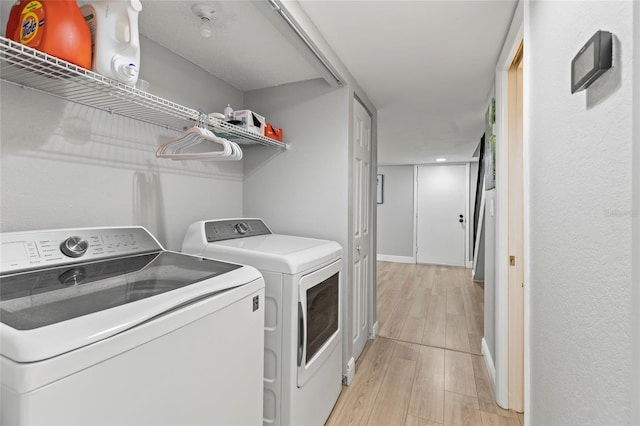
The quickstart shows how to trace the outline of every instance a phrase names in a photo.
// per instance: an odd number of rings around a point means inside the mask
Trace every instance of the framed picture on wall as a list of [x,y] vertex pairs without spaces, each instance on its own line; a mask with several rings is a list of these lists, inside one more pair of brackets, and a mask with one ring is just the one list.
[[383,202],[383,175],[378,173],[377,178],[377,193],[376,191],[377,197],[377,204],[382,204]]

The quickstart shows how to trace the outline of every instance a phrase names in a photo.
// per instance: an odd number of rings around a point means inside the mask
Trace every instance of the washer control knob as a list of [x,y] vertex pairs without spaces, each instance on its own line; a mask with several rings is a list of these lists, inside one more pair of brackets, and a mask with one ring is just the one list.
[[62,242],[60,246],[62,253],[69,257],[76,258],[80,257],[85,254],[87,250],[89,245],[87,241],[81,237],[77,236],[71,236]]
[[240,222],[235,225],[235,227],[237,232],[242,235],[246,234],[249,230],[249,228],[247,224],[243,222]]

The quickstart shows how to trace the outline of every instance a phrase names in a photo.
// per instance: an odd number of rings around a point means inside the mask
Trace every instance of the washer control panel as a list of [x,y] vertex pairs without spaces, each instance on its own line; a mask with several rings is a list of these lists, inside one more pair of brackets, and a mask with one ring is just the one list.
[[88,241],[79,236],[73,236],[66,239],[61,243],[60,248],[62,253],[69,257],[75,258],[80,257],[85,254],[89,246]]
[[213,242],[239,238],[243,238],[269,234],[273,233],[261,219],[226,219],[222,220],[206,221],[204,225],[207,242]]
[[161,246],[147,230],[141,227],[124,227],[122,228],[92,228],[37,231],[8,233],[0,234],[1,252],[1,262],[0,273],[4,274],[25,270],[77,262],[83,262],[111,257],[163,250]]

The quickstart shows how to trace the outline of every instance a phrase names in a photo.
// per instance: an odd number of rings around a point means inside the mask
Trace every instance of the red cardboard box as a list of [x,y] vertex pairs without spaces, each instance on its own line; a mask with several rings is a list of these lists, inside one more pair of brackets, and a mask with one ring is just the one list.
[[267,123],[265,128],[265,132],[264,134],[265,136],[278,141],[282,142],[283,140],[283,130],[280,128],[274,127],[271,123]]

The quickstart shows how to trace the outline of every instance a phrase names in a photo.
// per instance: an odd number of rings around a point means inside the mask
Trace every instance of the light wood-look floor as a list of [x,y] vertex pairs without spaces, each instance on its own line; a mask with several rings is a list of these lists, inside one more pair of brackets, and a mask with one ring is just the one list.
[[350,386],[344,386],[326,426],[357,425],[414,426],[439,425],[471,425],[486,426],[499,425],[522,426],[524,422],[521,414],[499,408],[495,402],[494,392],[480,351],[483,323],[483,289],[473,282],[468,269],[430,265],[401,264],[378,261],[378,316],[380,335],[376,340],[368,342],[356,365],[356,374]]

